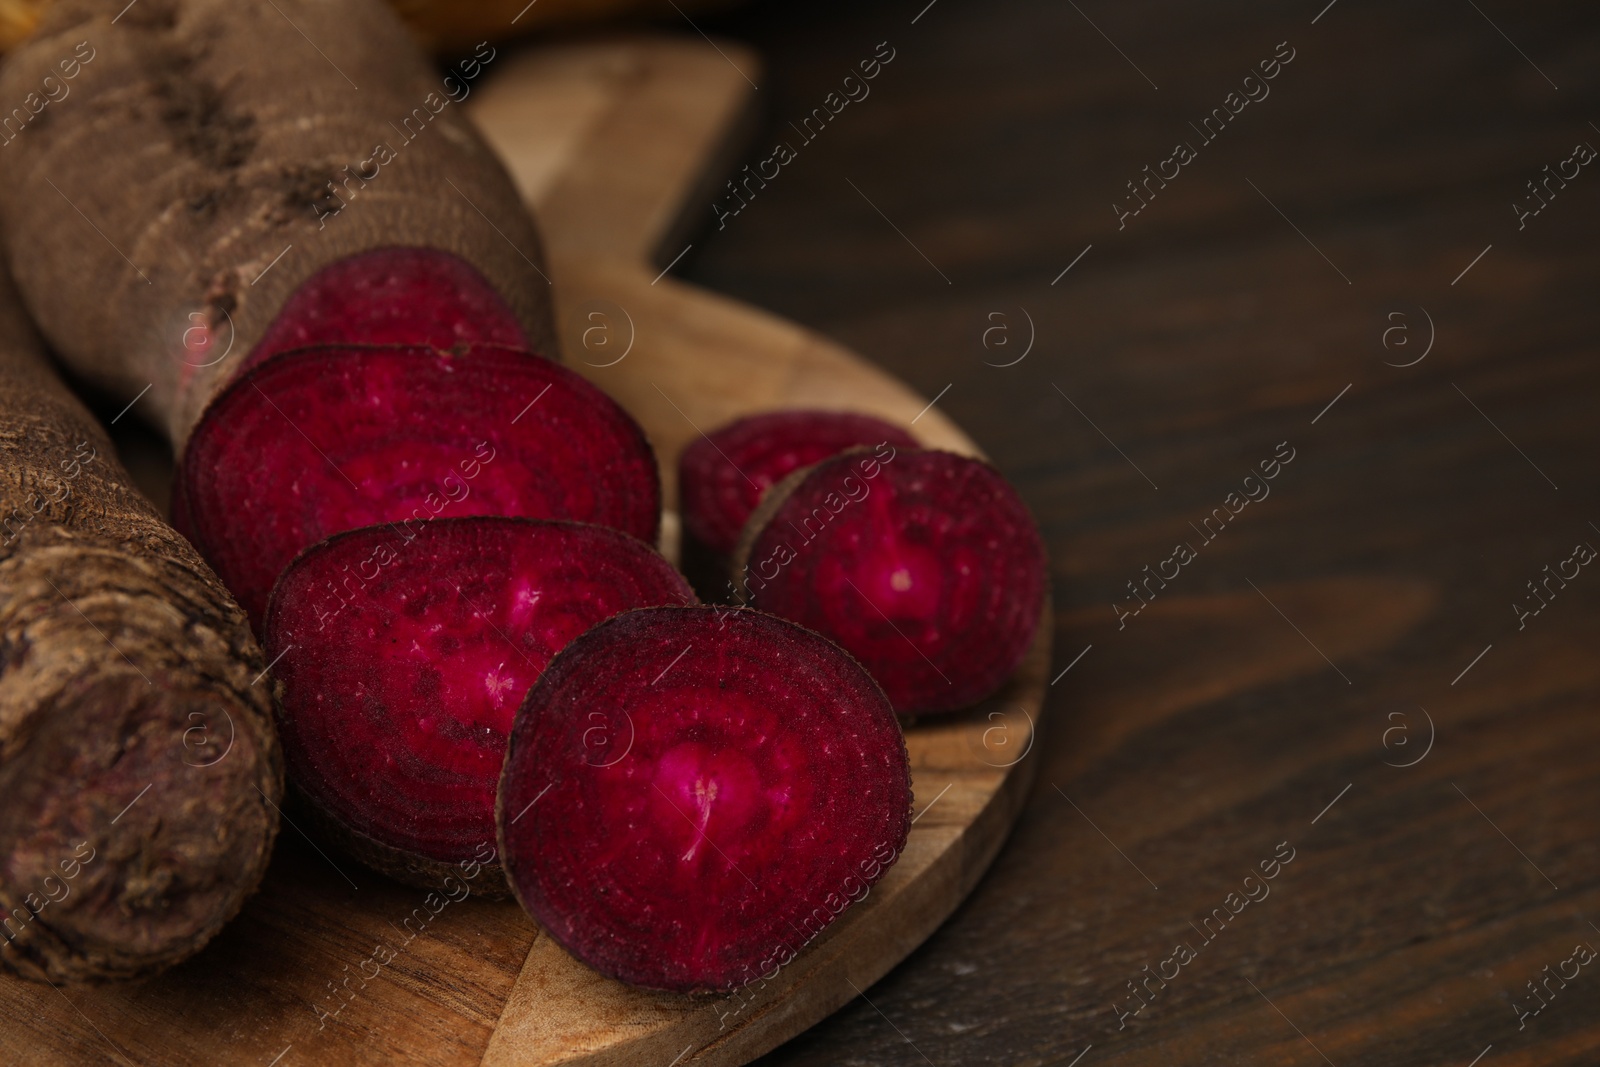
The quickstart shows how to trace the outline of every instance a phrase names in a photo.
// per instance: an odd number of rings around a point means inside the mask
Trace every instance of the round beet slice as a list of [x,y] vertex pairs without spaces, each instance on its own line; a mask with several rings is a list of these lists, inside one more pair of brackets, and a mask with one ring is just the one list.
[[854,412],[794,409],[762,413],[733,421],[688,446],[680,457],[679,480],[682,516],[687,530],[706,547],[723,556],[735,550],[741,530],[766,490],[792,472],[853,447],[887,444],[900,448],[916,448],[918,443],[906,430],[877,418]]
[[466,260],[438,249],[415,247],[384,247],[345,257],[319,270],[292,293],[250,354],[247,364],[252,366],[279,352],[315,345],[358,344],[420,344],[441,348],[485,342],[526,349],[530,343],[509,306],[482,274]]
[[1043,542],[1032,517],[1014,489],[987,463],[940,450],[849,452],[796,473],[769,494],[749,522],[735,562],[735,582],[752,605],[815,629],[845,647],[873,673],[901,714],[939,712],[961,709],[993,693],[1017,667],[1030,645],[1040,616],[1048,578]]
[[494,803],[507,736],[520,700],[556,653],[589,627],[625,609],[694,601],[686,581],[653,548],[621,532],[592,525],[507,518],[469,518],[371,527],[336,535],[301,554],[279,580],[270,603],[262,639],[282,686],[278,725],[291,781],[341,842],[367,863],[404,880],[434,885],[450,864],[473,857],[495,840]]
[[578,375],[553,362],[516,350],[481,345],[459,352],[412,346],[330,346],[282,353],[246,370],[206,411],[186,448],[177,481],[174,517],[258,626],[273,582],[298,551],[334,533],[385,522],[408,525],[437,516],[501,515],[589,522],[616,528],[652,543],[657,538],[660,510],[659,477],[651,449],[639,425],[610,398]]
[[497,802],[501,855],[512,890],[532,916],[571,953],[603,973],[632,984],[681,992],[732,990],[784,964],[874,883],[901,852],[910,824],[910,773],[904,738],[883,691],[847,653],[813,631],[747,608],[663,607],[627,612],[591,629],[558,655],[517,712]]

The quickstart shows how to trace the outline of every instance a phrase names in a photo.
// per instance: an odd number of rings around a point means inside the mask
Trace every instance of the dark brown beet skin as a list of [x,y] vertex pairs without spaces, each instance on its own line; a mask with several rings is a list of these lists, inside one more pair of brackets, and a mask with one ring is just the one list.
[[886,443],[899,448],[916,448],[918,442],[904,429],[874,417],[854,412],[790,409],[762,413],[738,419],[693,442],[681,454],[679,468],[680,500],[685,529],[702,544],[721,556],[733,553],[744,525],[766,490],[794,471],[851,448]]
[[476,515],[499,515],[579,521],[611,526],[653,543],[658,533],[661,490],[653,453],[638,424],[605,394],[570,370],[516,350],[477,345],[460,352],[409,346],[338,346],[283,352],[246,371],[209,407],[187,446],[175,489],[174,524],[196,544],[258,626],[272,583],[298,551],[332,534],[373,524]]
[[501,856],[514,893],[534,918],[571,953],[606,975],[640,986],[683,992],[728,991],[776,971],[872,886],[903,849],[910,823],[910,773],[904,739],[883,691],[849,655],[821,636],[774,616],[743,609],[664,607],[627,612],[588,631],[557,656],[518,711],[502,776],[497,810]]
[[687,582],[652,547],[615,530],[583,524],[504,518],[468,518],[414,524],[409,542],[404,527],[385,525],[347,532],[320,543],[298,557],[275,587],[263,635],[281,685],[279,726],[291,782],[339,841],[367,863],[403,879],[431,885],[449,865],[473,856],[495,837],[494,800],[513,712],[553,655],[589,627],[619,612],[648,605],[693,602]]
[[[260,882],[277,835],[284,774],[267,686],[255,684],[268,666],[242,612],[192,546],[161,520],[116,458],[104,429],[57,377],[0,267],[0,971],[54,984],[144,978],[197,953],[238,911]],[[90,1058],[86,1045],[52,1058],[39,1041],[9,1032],[0,1041],[0,1063]],[[0,983],[11,1006],[28,1002],[16,984]]]
[[735,585],[753,606],[799,622],[835,640],[869,668],[901,714],[944,712],[966,707],[994,692],[1020,663],[1033,639],[1048,581],[1043,541],[1025,505],[1001,475],[986,463],[947,452],[891,449],[845,453],[797,473],[770,493],[749,522],[735,561]]

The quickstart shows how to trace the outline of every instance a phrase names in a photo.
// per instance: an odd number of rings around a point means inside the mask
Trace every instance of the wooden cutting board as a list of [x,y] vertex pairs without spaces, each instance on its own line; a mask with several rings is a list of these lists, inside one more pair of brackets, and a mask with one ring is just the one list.
[[[1028,659],[1003,691],[966,714],[907,726],[918,816],[904,854],[871,894],[765,986],[728,997],[697,999],[635,990],[602,977],[568,956],[512,903],[426,901],[427,893],[388,882],[286,822],[266,881],[235,922],[197,958],[155,979],[129,985],[65,990],[0,978],[0,1063],[183,1065],[425,1064],[430,1065],[734,1065],[746,1063],[847,1003],[899,962],[949,915],[990,863],[1020,808],[1034,761],[1027,758],[1047,682],[1049,611]],[[709,203],[749,125],[755,58],[743,49],[670,39],[638,39],[503,54],[468,103],[542,221],[568,362],[615,396],[643,423],[661,457],[669,509],[676,498],[676,456],[699,432],[740,414],[775,406],[850,407],[909,425],[924,444],[976,454],[976,447],[928,401],[840,347],[795,325],[661,274],[711,216]],[[669,512],[663,548],[676,549],[676,514]]]

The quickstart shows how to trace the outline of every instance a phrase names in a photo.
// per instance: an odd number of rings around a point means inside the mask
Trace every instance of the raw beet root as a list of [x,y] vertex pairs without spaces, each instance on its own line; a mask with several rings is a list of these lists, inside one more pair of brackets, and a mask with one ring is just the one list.
[[658,534],[661,490],[653,453],[639,425],[603,392],[558,364],[514,350],[478,345],[460,353],[409,346],[332,346],[282,353],[243,373],[207,410],[186,448],[176,484],[174,523],[195,543],[258,625],[273,582],[297,551],[332,534],[373,524],[476,515],[504,515],[589,522],[614,527],[653,544]]
[[1024,503],[996,470],[979,461],[943,451],[848,452],[796,473],[769,493],[749,522],[735,560],[735,583],[751,604],[814,629],[843,645],[871,671],[900,713],[940,712],[963,708],[994,692],[1019,664],[1031,644],[1043,604],[1048,575],[1042,539]]
[[310,277],[293,292],[250,354],[246,366],[252,366],[279,352],[316,345],[403,344],[450,348],[463,344],[486,343],[526,349],[530,344],[510,307],[475,267],[451,253],[429,248],[390,247],[371,250],[336,261]]
[[903,848],[910,822],[910,770],[903,736],[883,691],[849,655],[821,636],[785,620],[746,609],[663,607],[630,611],[593,628],[562,651],[530,691],[515,720],[497,802],[500,852],[512,890],[534,918],[571,953],[606,975],[640,986],[683,992],[732,990],[785,963],[878,879]]
[[732,422],[688,445],[680,457],[679,480],[682,517],[689,533],[713,552],[725,556],[734,551],[745,523],[766,490],[792,472],[853,447],[887,444],[900,448],[916,448],[918,443],[906,430],[874,417],[852,412],[817,410],[782,410],[753,415]]
[[282,686],[279,728],[291,780],[341,842],[365,862],[403,879],[432,885],[455,862],[472,857],[495,837],[494,802],[506,741],[516,707],[554,654],[589,627],[626,609],[694,600],[688,585],[663,557],[634,537],[601,526],[509,518],[466,518],[417,523],[410,542],[400,526],[373,526],[335,536],[300,554],[273,589],[263,640]]

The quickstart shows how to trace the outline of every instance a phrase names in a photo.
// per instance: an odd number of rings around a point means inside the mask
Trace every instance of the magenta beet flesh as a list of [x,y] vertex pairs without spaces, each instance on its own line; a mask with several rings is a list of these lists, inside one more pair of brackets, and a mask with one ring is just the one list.
[[477,847],[495,840],[494,800],[513,712],[553,655],[589,627],[621,611],[649,605],[693,602],[687,582],[651,547],[618,531],[586,524],[471,517],[414,524],[412,541],[400,526],[371,526],[329,538],[298,557],[275,588],[262,639],[284,689],[279,724],[290,779],[307,798],[341,826],[403,854],[446,863],[482,855]]
[[1017,667],[1030,645],[1040,616],[1047,579],[1044,545],[1032,518],[1018,495],[990,465],[945,451],[847,453],[818,464],[792,485],[782,486],[752,519],[735,582],[754,606],[803,624],[833,639],[859,659],[884,688],[899,713],[922,713],[959,710],[993,693]]
[[900,448],[914,448],[918,443],[903,429],[874,417],[852,412],[816,410],[781,410],[741,418],[690,444],[681,455],[679,484],[684,524],[690,533],[712,551],[725,556],[734,550],[744,525],[765,491],[792,472],[854,447],[887,443]]
[[247,365],[252,366],[279,352],[313,345],[402,344],[449,348],[464,344],[486,343],[526,349],[529,342],[508,305],[476,269],[460,257],[436,249],[397,247],[371,250],[332,263],[301,284],[288,299],[250,355]]
[[501,515],[580,521],[614,527],[653,544],[657,536],[660,510],[659,479],[652,451],[637,423],[602,391],[556,363],[513,350],[479,346],[460,353],[417,347],[320,347],[283,353],[245,371],[207,410],[186,448],[176,487],[175,519],[257,624],[273,582],[297,552],[331,534],[379,523],[411,523],[439,516]]
[[750,610],[666,606],[629,612],[594,627],[557,656],[518,712],[502,777],[498,810],[502,861],[514,892],[530,913],[569,951],[604,974],[641,986],[684,992],[728,990],[772,973],[871,887],[902,850],[910,824],[910,774],[903,736],[883,692],[857,663],[827,639],[784,620]]

